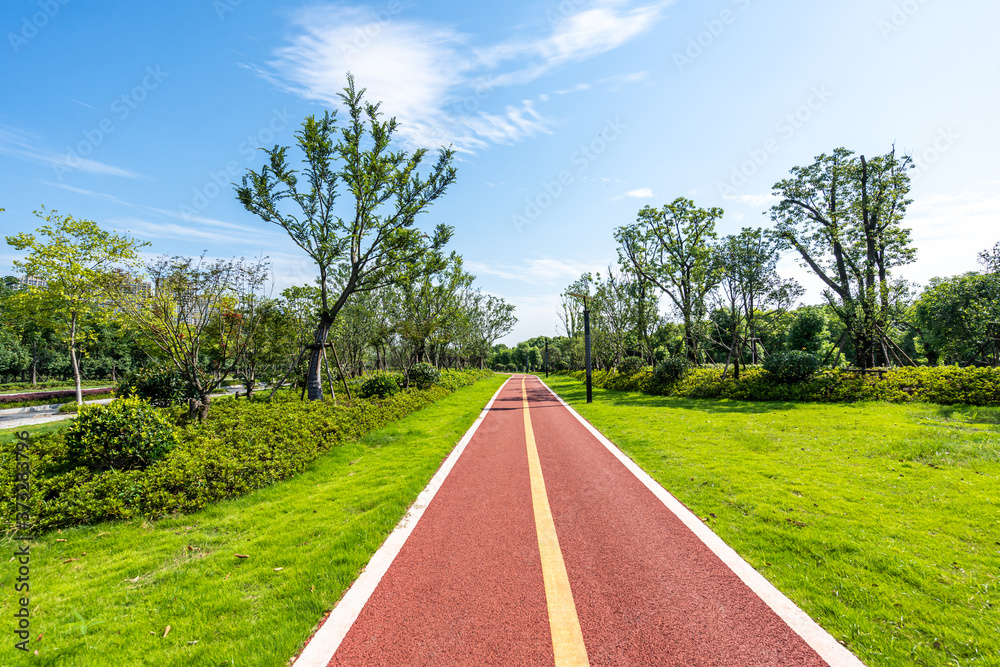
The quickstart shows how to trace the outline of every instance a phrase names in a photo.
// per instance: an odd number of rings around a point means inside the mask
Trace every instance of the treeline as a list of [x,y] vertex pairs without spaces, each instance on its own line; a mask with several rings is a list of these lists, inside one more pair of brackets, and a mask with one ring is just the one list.
[[[769,211],[772,228],[746,228],[720,239],[715,227],[724,210],[699,208],[689,199],[679,198],[661,208],[643,207],[635,223],[615,229],[619,262],[604,274],[585,274],[563,291],[560,315],[564,336],[549,340],[551,370],[583,368],[583,313],[589,309],[595,369],[646,367],[675,356],[693,365],[724,364],[738,379],[741,366],[756,365],[775,352],[803,352],[816,357],[820,365],[866,369],[923,365],[1000,366],[1000,243],[979,253],[979,265],[961,275],[934,279],[922,290],[895,275],[896,269],[915,260],[916,251],[903,221],[908,206],[910,158],[892,152],[869,159],[842,148],[795,169],[772,189],[777,202]],[[799,284],[778,274],[778,261],[789,253],[824,283],[823,304],[795,307],[804,292]],[[498,345],[490,359],[496,367],[541,368],[539,338],[510,349]],[[665,300],[669,313],[660,315]]]

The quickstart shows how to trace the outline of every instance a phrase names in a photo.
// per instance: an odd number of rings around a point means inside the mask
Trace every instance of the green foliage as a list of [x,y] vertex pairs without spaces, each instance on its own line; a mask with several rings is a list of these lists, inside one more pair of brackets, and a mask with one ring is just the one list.
[[[218,500],[240,496],[299,473],[324,452],[436,401],[452,390],[493,374],[487,371],[461,371],[442,374],[442,384],[426,390],[410,389],[380,401],[356,400],[350,407],[320,401],[302,402],[290,394],[280,395],[273,401],[225,399],[211,404],[211,420],[189,423],[174,433],[178,444],[144,470],[129,469],[96,470],[76,464],[68,433],[58,432],[32,437],[33,484],[29,500],[38,531],[81,524],[144,517],[153,519],[180,512],[192,512]],[[0,442],[0,516],[8,527],[14,524],[16,510],[14,438]],[[160,408],[161,421],[175,416]],[[138,399],[123,399],[108,407],[129,402],[139,403]],[[120,420],[117,425],[125,430],[127,422]],[[93,409],[85,406],[84,414]]]
[[380,371],[375,371],[365,375],[357,394],[362,398],[384,398],[393,395],[399,391],[400,387],[395,376],[386,372]]
[[192,391],[186,381],[173,370],[167,367],[150,365],[130,372],[121,379],[115,390],[116,396],[125,398],[130,397],[137,397],[144,400],[157,407],[165,407],[184,402],[190,398],[197,398],[197,394]]
[[633,375],[645,367],[645,360],[640,357],[625,357],[618,366],[618,371],[627,375]]
[[805,381],[818,370],[821,362],[816,355],[800,350],[791,350],[793,351],[777,352],[768,356],[764,361],[763,367],[779,382],[786,383],[796,383]]
[[656,366],[653,376],[657,385],[666,386],[676,382],[681,379],[691,366],[690,362],[682,357],[676,356],[665,359]]
[[820,309],[813,307],[808,307],[797,310],[795,318],[786,335],[785,342],[788,350],[799,350],[814,353],[819,353],[825,338],[825,331],[826,321]]
[[166,455],[176,444],[176,438],[170,425],[155,408],[137,397],[119,399],[107,405],[81,406],[77,417],[66,432],[66,461],[73,466],[82,465],[92,471],[117,470],[143,470]]
[[[826,369],[818,371],[805,381],[791,383],[779,382],[773,374],[760,367],[746,367],[737,381],[730,372],[723,380],[723,366],[708,366],[688,369],[679,380],[665,382],[641,372],[632,377],[601,371],[593,374],[593,385],[604,388],[692,398],[722,398],[756,401],[843,402],[882,401],[897,403],[924,402],[946,405],[963,404],[982,406],[1000,405],[1000,368],[943,366],[939,367],[911,367],[884,369],[863,373],[846,369]],[[582,382],[586,376],[582,370],[569,374]]]
[[418,363],[410,369],[408,375],[410,384],[422,389],[426,389],[440,381],[441,375],[440,371],[432,365],[428,363]]

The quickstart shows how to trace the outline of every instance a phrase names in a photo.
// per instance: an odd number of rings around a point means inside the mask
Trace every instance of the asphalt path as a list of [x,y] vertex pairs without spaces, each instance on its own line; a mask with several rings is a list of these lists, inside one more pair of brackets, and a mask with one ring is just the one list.
[[533,377],[514,376],[500,391],[401,525],[299,656],[296,666],[333,665],[835,665],[861,664],[746,564],[685,509]]

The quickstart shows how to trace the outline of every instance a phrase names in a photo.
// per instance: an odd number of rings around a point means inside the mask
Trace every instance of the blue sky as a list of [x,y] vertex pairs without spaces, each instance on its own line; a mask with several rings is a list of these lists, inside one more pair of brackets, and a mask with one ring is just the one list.
[[[278,289],[312,280],[311,264],[278,228],[255,219],[236,202],[230,183],[263,163],[256,146],[289,145],[303,117],[333,107],[348,70],[401,124],[399,139],[407,147],[453,145],[458,151],[458,181],[419,223],[454,225],[454,244],[483,288],[517,305],[520,323],[506,343],[557,331],[558,293],[583,271],[599,270],[616,260],[612,229],[634,221],[638,209],[688,195],[699,205],[725,208],[720,233],[733,233],[743,226],[767,226],[771,186],[795,166],[842,145],[869,156],[896,148],[917,158],[909,216],[919,260],[902,273],[915,282],[975,269],[975,254],[1000,240],[997,108],[1000,54],[993,28],[1000,23],[1000,3],[977,0],[842,0],[836,3],[747,0],[679,1],[605,0],[486,3],[397,1],[362,4],[210,0],[151,3],[69,0],[7,0],[2,20],[0,126],[0,228],[5,234],[37,227],[31,211],[43,205],[152,241],[155,254],[271,257]],[[819,287],[789,256],[780,267],[810,287],[806,302],[819,301]],[[11,248],[0,248],[0,273],[10,272]]]

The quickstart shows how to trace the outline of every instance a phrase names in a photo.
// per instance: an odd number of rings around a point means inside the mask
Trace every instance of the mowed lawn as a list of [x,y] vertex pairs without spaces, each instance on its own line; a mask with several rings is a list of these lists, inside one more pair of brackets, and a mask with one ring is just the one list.
[[551,377],[547,383],[639,465],[693,511],[744,558],[868,665],[1000,665],[1000,409],[886,404],[799,404],[677,399],[594,389],[594,403],[586,405],[584,383],[568,377]]
[[[44,534],[31,546],[31,650],[27,655],[14,648],[16,562],[0,561],[0,665],[100,666],[119,665],[285,665],[327,610],[338,601],[505,379],[495,376],[458,391],[357,442],[334,448],[299,476],[238,499],[219,503],[198,513],[153,522],[139,521],[82,527]],[[2,549],[12,555],[16,545],[6,538]]]

